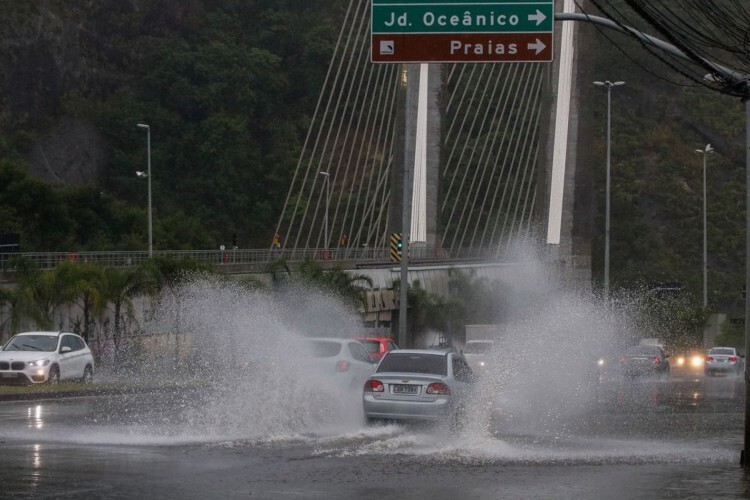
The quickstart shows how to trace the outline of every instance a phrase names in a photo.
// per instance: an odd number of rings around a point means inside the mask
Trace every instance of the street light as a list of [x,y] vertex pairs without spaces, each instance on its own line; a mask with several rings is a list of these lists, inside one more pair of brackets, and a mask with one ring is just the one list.
[[606,199],[605,222],[605,241],[604,286],[604,292],[605,300],[609,298],[609,291],[610,233],[610,173],[611,151],[611,89],[616,86],[620,86],[626,83],[622,81],[611,82],[607,80],[603,82],[595,80],[594,85],[607,87],[607,148],[606,171]]
[[151,177],[150,127],[149,125],[140,123],[136,125],[139,128],[145,129],[147,133],[147,172],[137,171],[136,175],[140,177],[147,177],[148,202],[148,241],[149,257],[153,256],[152,218],[152,200]]
[[324,237],[325,239],[324,244],[324,248],[328,249],[328,215],[329,209],[330,191],[329,180],[330,174],[326,171],[322,171],[318,174],[325,176],[326,194],[326,205],[324,217],[324,222],[325,226],[324,231]]
[[707,205],[706,182],[706,167],[708,154],[713,153],[715,149],[709,144],[707,144],[704,149],[696,149],[695,151],[703,156],[703,307],[706,308],[708,304],[707,295]]

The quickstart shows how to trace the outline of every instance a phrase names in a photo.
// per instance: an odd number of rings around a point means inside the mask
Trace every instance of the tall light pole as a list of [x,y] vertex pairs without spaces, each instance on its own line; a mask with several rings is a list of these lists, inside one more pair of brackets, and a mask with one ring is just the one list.
[[703,156],[703,307],[706,308],[708,304],[707,293],[707,193],[706,182],[707,176],[706,172],[707,158],[708,154],[713,153],[715,149],[709,144],[707,144],[704,149],[697,149],[695,151]]
[[618,81],[612,82],[608,80],[603,82],[599,81],[592,82],[598,86],[605,86],[607,89],[607,147],[606,170],[606,198],[605,221],[605,251],[604,274],[604,297],[608,300],[609,294],[609,279],[610,257],[610,180],[611,158],[611,89],[616,86],[620,86],[626,83],[622,81]]
[[147,133],[147,172],[135,172],[140,177],[147,177],[148,204],[148,241],[149,257],[153,257],[152,216],[152,199],[151,176],[150,125],[138,123],[136,127],[145,129]]
[[318,173],[324,176],[325,180],[326,190],[326,199],[324,219],[325,228],[324,229],[324,237],[325,239],[324,244],[324,248],[328,249],[328,217],[329,207],[330,193],[329,178],[330,176],[328,171],[322,171]]

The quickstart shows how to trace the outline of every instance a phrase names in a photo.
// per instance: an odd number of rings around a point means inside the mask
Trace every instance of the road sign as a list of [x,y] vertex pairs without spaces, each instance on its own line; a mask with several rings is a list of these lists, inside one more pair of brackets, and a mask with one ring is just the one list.
[[372,20],[371,45],[371,61],[378,62],[550,62],[553,58],[554,1],[549,0],[371,0]]

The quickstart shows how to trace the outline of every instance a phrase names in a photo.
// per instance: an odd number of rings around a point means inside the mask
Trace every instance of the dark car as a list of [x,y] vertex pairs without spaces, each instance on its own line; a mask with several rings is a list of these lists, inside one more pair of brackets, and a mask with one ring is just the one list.
[[623,375],[630,377],[650,375],[668,376],[670,371],[670,365],[667,354],[664,351],[661,346],[653,345],[640,345],[631,347],[627,350],[620,360],[620,363]]

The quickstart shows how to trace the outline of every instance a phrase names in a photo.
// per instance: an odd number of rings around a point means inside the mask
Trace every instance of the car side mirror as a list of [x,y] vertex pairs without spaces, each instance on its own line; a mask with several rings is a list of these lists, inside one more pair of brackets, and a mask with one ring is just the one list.
[[71,347],[67,346],[65,346],[60,349],[60,353],[64,353],[73,351],[72,350]]

